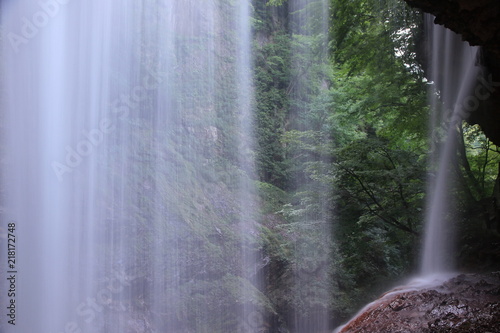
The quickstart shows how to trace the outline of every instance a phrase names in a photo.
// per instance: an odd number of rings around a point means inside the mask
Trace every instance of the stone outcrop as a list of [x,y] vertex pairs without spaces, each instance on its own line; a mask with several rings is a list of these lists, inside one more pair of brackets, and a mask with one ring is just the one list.
[[368,305],[346,325],[335,332],[342,333],[371,333],[375,332],[394,333],[425,332],[472,333],[500,332],[500,272],[486,274],[463,274],[446,279],[418,281],[391,291],[385,294],[378,300]]

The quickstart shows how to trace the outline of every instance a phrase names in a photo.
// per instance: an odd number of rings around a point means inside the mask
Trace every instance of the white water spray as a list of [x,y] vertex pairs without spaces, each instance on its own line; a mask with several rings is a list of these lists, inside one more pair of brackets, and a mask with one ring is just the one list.
[[[430,95],[431,108],[434,112],[431,122],[432,140],[434,155],[431,159],[431,165],[436,165],[436,173],[429,180],[426,222],[421,272],[424,275],[453,271],[455,267],[453,251],[454,238],[453,223],[458,217],[454,209],[452,189],[452,184],[456,170],[457,139],[458,131],[457,126],[461,126],[462,119],[468,115],[464,111],[470,108],[470,97],[474,90],[474,84],[480,68],[476,65],[477,49],[460,40],[460,36],[441,26],[433,24],[431,17],[427,17],[427,26],[431,47],[429,51],[431,55],[430,79],[433,83],[433,90]],[[436,147],[436,129],[441,128],[445,121],[449,121],[442,147]],[[449,111],[443,117],[438,116],[443,114],[443,108]]]
[[[2,1],[1,22],[3,26],[2,63],[3,148],[5,152],[2,168],[4,218],[15,223],[17,239],[16,267],[15,325],[4,326],[6,332],[138,332],[233,331],[256,311],[242,295],[250,295],[252,302],[259,287],[258,278],[243,272],[256,265],[253,249],[241,250],[232,235],[246,239],[248,230],[255,230],[252,179],[250,108],[251,94],[249,2],[179,0],[137,1],[72,1],[52,0],[36,1]],[[232,177],[220,181],[218,177],[228,171],[218,166],[222,158]],[[245,147],[240,157],[226,157],[227,151]],[[2,310],[11,301],[1,298]],[[222,135],[220,130],[228,128],[234,131]]]
[[[307,192],[309,197],[300,198],[302,211],[292,219],[297,235],[295,239],[294,249],[293,281],[296,301],[291,307],[288,320],[292,331],[299,333],[326,332],[330,326],[331,316],[328,305],[332,296],[331,265],[333,244],[331,227],[332,213],[329,199],[332,189],[314,180],[314,173],[309,170],[293,181],[291,186],[303,191],[299,196]],[[291,81],[289,89],[290,101],[290,109],[291,127],[307,133],[320,133],[325,136],[320,139],[325,145],[333,139],[323,131],[324,122],[317,119],[326,119],[327,108],[314,110],[314,105],[331,102],[332,96],[329,92],[329,79],[331,79],[328,45],[329,19],[329,1],[321,0],[293,0],[288,3],[290,15],[290,29],[292,33]],[[328,174],[332,165],[329,155],[321,152],[318,156],[310,156],[305,164],[315,165],[316,171],[322,174]],[[314,82],[321,82],[321,87],[314,87]]]

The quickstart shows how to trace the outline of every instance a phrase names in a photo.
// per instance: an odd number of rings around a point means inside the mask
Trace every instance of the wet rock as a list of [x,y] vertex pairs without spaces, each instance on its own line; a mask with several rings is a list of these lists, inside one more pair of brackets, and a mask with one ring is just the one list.
[[397,288],[383,295],[379,299],[365,307],[360,313],[344,326],[335,331],[339,333],[370,333],[374,332],[395,333],[426,332],[469,333],[500,332],[500,272],[487,274],[465,274],[414,281],[406,286]]

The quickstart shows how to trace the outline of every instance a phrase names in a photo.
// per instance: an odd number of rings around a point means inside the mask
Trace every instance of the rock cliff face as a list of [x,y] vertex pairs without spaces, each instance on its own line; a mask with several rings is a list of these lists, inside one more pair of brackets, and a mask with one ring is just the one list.
[[500,2],[496,0],[477,0],[473,1],[467,0],[404,0],[411,6],[419,8],[428,13],[433,14],[436,18],[435,23],[440,24],[462,35],[464,40],[466,40],[473,45],[479,45],[492,54],[498,59],[500,58]]
[[[490,72],[492,76],[491,80],[495,82],[500,82],[500,1],[492,0],[404,0],[410,5],[432,14],[436,17],[435,23],[440,24],[462,35],[463,39],[476,46],[482,46],[482,63]],[[468,120],[469,123],[480,125],[485,133],[495,144],[500,145],[500,88],[496,86],[490,97],[474,112],[473,112]]]
[[374,332],[395,333],[425,332],[470,333],[500,332],[500,272],[488,274],[462,274],[451,278],[431,280],[414,282],[404,287],[398,288],[385,294],[381,298],[365,307],[359,314],[343,327],[337,330],[338,333],[370,333]]

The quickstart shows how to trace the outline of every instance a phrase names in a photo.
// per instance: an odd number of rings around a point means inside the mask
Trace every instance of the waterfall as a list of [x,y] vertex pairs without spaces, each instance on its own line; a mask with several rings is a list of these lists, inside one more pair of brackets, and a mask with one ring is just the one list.
[[5,332],[196,332],[256,331],[263,322],[259,290],[257,238],[258,206],[253,185],[250,43],[249,2],[179,0],[133,1],[94,1],[44,0],[1,2],[2,40],[2,149],[5,155],[2,165],[2,219],[16,226],[16,264],[10,270],[15,277],[16,294],[9,299],[2,298],[2,310],[15,301],[15,325],[6,325]]
[[[244,239],[242,245],[242,256],[241,260],[242,276],[256,290],[248,289],[250,302],[245,302],[240,313],[241,319],[237,331],[243,333],[260,331],[265,324],[265,311],[257,305],[259,289],[263,290],[262,278],[258,268],[261,264],[261,259],[258,252],[259,235],[258,218],[256,214],[258,203],[256,199],[256,190],[252,181],[254,178],[240,177],[239,203],[241,210],[239,225],[241,234]],[[238,158],[241,170],[246,170],[248,175],[255,176],[255,166],[251,157],[254,150],[254,143],[252,103],[253,93],[251,65],[251,46],[252,38],[250,24],[250,2],[240,1],[238,8],[238,50],[237,73],[238,91],[239,127],[241,131],[238,150]]]
[[[303,175],[297,175],[290,186],[297,189],[297,200],[302,211],[292,219],[297,234],[294,241],[294,254],[293,279],[296,302],[289,315],[290,328],[295,332],[324,332],[329,329],[331,318],[328,305],[332,296],[332,278],[331,265],[333,245],[331,233],[331,225],[332,215],[330,201],[332,189],[317,181],[317,176],[331,173],[332,160],[327,152],[321,152],[315,156],[301,157],[306,165],[310,166]],[[327,146],[332,140],[324,122],[328,108],[322,109],[321,104],[330,105],[332,97],[329,90],[332,78],[330,58],[328,51],[328,33],[329,1],[321,0],[292,0],[288,5],[290,16],[290,29],[292,34],[291,59],[292,66],[291,82],[289,87],[291,128],[314,136]],[[313,82],[321,82],[321,87],[315,87]],[[299,152],[292,152],[300,156]]]
[[[428,194],[421,273],[425,275],[454,271],[455,267],[453,251],[454,251],[453,221],[458,218],[455,208],[452,187],[458,165],[456,159],[457,151],[458,127],[474,106],[474,84],[480,68],[476,64],[478,47],[471,47],[465,42],[461,41],[460,36],[445,28],[433,23],[433,17],[426,16],[426,25],[429,42],[430,65],[429,78],[431,89],[430,94],[430,103],[433,114],[431,118],[431,142],[433,154],[430,161],[431,165],[435,167],[435,172],[429,178]],[[444,123],[446,127],[444,136],[440,131]]]

